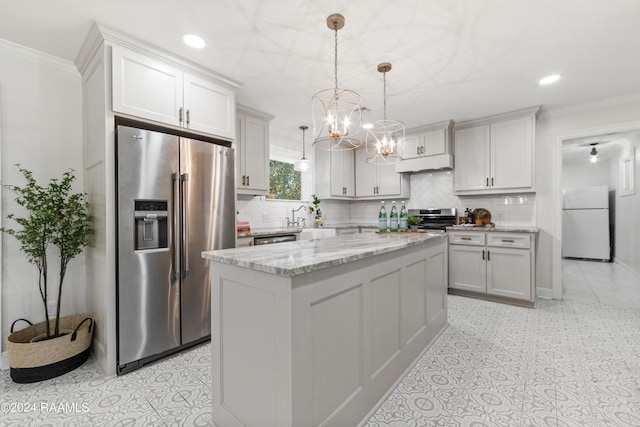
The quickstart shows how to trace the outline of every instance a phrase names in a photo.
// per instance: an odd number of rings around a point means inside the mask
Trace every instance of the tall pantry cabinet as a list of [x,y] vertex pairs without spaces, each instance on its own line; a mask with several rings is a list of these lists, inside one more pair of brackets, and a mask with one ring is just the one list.
[[[116,115],[180,130],[186,128],[191,132],[230,141],[235,137],[235,94],[238,84],[177,57],[169,57],[165,52],[94,23],[75,61],[76,66],[82,75],[83,95],[83,149],[84,181],[94,219],[93,243],[85,250],[87,311],[95,316],[96,322],[92,353],[97,366],[106,377],[116,375],[116,330],[115,261],[116,257],[115,178],[115,129]],[[163,76],[170,85],[157,87],[150,76]],[[151,103],[148,96],[156,96]]]

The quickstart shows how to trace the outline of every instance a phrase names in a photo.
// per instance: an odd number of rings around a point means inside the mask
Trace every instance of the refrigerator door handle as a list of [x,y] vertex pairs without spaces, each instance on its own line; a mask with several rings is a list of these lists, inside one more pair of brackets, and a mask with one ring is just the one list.
[[189,204],[188,195],[188,181],[189,177],[187,173],[180,174],[182,202],[181,200],[182,222],[182,232],[181,245],[182,263],[181,261],[182,269],[182,277],[184,278],[188,274],[189,268],[189,262],[188,264],[189,256],[188,250],[189,244],[188,240],[189,232],[189,221],[188,208]]
[[173,249],[172,264],[172,280],[178,280],[180,277],[180,248],[178,238],[180,201],[179,196],[179,181],[177,173],[172,173],[173,203],[174,207],[173,211],[172,226],[173,231],[172,234]]

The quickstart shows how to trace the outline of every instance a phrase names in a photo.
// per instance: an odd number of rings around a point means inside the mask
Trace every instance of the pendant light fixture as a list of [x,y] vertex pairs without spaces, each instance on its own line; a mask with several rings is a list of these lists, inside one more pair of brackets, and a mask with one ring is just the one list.
[[353,90],[339,88],[337,75],[338,69],[337,51],[338,47],[338,30],[344,28],[345,18],[339,14],[332,14],[327,19],[327,27],[334,31],[334,88],[322,90],[312,96],[312,110],[314,129],[314,138],[313,147],[318,150],[341,151],[355,149],[362,144],[359,133],[361,128],[361,96]]
[[311,162],[305,158],[305,132],[308,128],[308,126],[303,125],[298,128],[302,131],[302,158],[294,163],[294,171],[306,172],[311,169]]
[[366,161],[370,163],[383,165],[386,164],[393,164],[403,160],[402,154],[405,131],[405,124],[401,121],[391,119],[387,119],[386,84],[386,74],[392,67],[390,63],[385,62],[378,65],[377,70],[383,74],[384,96],[384,102],[383,119],[375,121],[372,128],[367,130],[366,141],[367,156]]

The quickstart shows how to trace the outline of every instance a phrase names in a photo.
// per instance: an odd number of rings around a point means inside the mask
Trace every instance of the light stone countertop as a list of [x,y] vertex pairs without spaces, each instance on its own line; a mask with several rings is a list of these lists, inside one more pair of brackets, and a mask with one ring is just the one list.
[[465,226],[458,225],[446,227],[446,230],[452,232],[456,231],[473,232],[499,232],[522,233],[539,233],[539,228],[535,227],[513,226],[493,226],[495,227],[486,226],[482,227],[478,226],[469,227]]
[[202,253],[203,258],[232,265],[282,276],[291,277],[317,270],[347,263],[421,244],[430,239],[439,239],[446,238],[446,234],[401,234],[403,235],[365,233],[329,238],[280,243],[273,245],[267,245],[218,250]]

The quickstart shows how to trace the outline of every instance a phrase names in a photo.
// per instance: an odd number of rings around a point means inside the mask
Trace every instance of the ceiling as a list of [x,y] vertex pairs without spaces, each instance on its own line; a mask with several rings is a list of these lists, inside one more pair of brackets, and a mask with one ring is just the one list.
[[[287,138],[300,139],[298,125],[311,125],[311,96],[319,90],[333,87],[333,32],[326,27],[326,16],[339,12],[347,18],[345,28],[339,31],[338,68],[339,86],[359,92],[368,111],[364,120],[372,121],[382,117],[382,79],[376,64],[390,61],[394,67],[387,75],[388,117],[405,121],[408,128],[450,119],[457,122],[537,105],[553,108],[640,92],[640,32],[637,25],[640,14],[639,0],[299,0],[90,0],[0,0],[0,38],[73,61],[93,20],[124,33],[149,42],[206,67],[243,85],[238,94],[239,103],[276,115],[271,125]],[[181,35],[194,32],[206,39],[207,47],[196,51],[183,45]],[[540,87],[537,80],[554,72],[563,75],[559,83]]]
[[590,163],[591,156],[590,153],[593,147],[596,147],[598,159],[607,159],[618,154],[623,150],[628,151],[633,145],[635,141],[640,141],[640,130],[634,130],[636,131],[612,133],[568,140],[564,140],[562,148],[562,157],[563,163],[570,162]]

